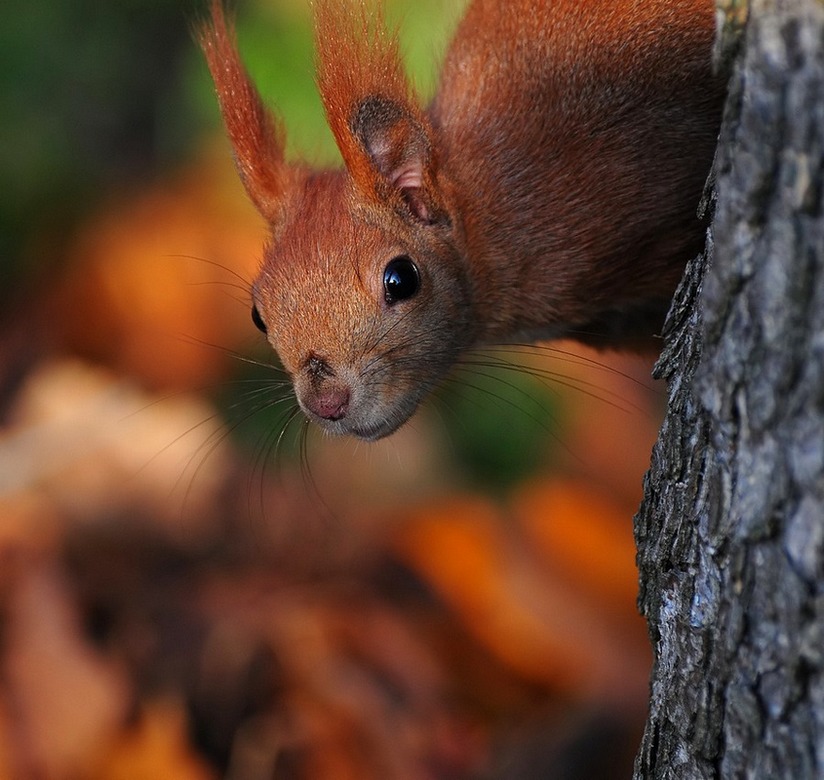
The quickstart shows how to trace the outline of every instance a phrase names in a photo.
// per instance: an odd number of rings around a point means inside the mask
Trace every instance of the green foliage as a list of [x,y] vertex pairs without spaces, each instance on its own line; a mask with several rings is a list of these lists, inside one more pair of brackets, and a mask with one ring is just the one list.
[[164,158],[158,144],[159,108],[176,83],[176,66],[182,47],[191,45],[187,17],[173,0],[122,0],[116,3],[99,3],[92,0],[6,0],[0,4],[0,103],[4,112],[0,127],[0,262],[0,300],[9,294],[11,282],[49,259],[32,254],[31,246],[57,244],[64,230],[101,199],[152,171]]
[[259,343],[250,360],[239,361],[232,380],[217,387],[211,395],[211,400],[226,423],[230,437],[235,443],[259,459],[261,468],[296,461],[300,454],[301,431],[305,423],[304,415],[298,411],[296,419],[291,419],[298,406],[291,384],[267,343]]
[[470,484],[488,491],[503,491],[541,466],[549,455],[547,445],[558,428],[558,399],[546,382],[527,372],[508,367],[483,364],[474,365],[470,362],[458,369],[456,381],[449,382],[439,392],[437,397],[451,452]]

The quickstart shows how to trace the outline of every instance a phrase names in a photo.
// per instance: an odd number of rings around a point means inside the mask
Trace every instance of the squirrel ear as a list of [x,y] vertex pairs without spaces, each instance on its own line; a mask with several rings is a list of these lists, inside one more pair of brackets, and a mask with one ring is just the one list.
[[315,0],[315,40],[318,70],[318,84],[329,123],[352,181],[366,199],[379,206],[389,205],[408,219],[429,224],[449,221],[436,183],[436,167],[432,141],[432,129],[405,75],[399,52],[398,33],[387,31],[380,5],[372,15],[363,0]]
[[441,221],[442,211],[436,198],[431,144],[429,134],[418,118],[410,114],[407,109],[392,100],[378,96],[370,96],[363,100],[354,112],[351,121],[351,131],[366,152],[373,168],[381,178],[377,188],[379,196],[400,197],[416,220],[429,224]]
[[205,24],[199,32],[199,40],[215,85],[225,126],[233,148],[236,165],[241,179],[251,200],[259,212],[270,222],[278,222],[281,217],[287,173],[284,157],[285,135],[280,122],[266,109],[260,96],[244,67],[238,54],[233,26],[226,20],[220,0],[213,0],[211,7],[211,22]]

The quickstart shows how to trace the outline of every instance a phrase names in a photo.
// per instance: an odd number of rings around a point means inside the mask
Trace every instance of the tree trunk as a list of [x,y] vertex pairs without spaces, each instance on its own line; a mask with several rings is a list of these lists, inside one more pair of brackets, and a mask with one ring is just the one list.
[[824,778],[824,213],[824,4],[816,0],[753,0],[735,65],[716,169],[716,209],[706,254],[689,267],[670,314],[667,346],[656,371],[669,382],[669,408],[645,483],[645,498],[635,522],[641,583],[640,602],[655,649],[649,716],[635,771],[635,778]]

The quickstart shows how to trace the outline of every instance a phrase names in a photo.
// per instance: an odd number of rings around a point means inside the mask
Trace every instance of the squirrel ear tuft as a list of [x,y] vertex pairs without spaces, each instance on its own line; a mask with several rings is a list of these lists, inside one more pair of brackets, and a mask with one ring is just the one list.
[[437,190],[431,126],[406,78],[400,56],[397,34],[388,32],[379,9],[376,15],[369,15],[362,0],[315,0],[315,39],[318,69],[318,82],[328,121],[350,176],[362,196],[376,205],[392,207],[406,218],[429,224],[446,220],[446,213]]
[[199,40],[215,85],[226,130],[232,145],[237,169],[248,194],[257,209],[268,221],[276,224],[281,218],[288,170],[284,158],[285,134],[279,120],[266,109],[258,92],[243,65],[237,50],[234,29],[226,19],[220,0],[213,0],[211,7],[211,19],[199,30]]

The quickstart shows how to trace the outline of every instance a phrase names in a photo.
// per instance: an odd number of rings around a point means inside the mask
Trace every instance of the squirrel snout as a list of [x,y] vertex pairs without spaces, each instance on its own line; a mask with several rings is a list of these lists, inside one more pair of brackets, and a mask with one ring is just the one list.
[[351,395],[349,386],[344,382],[338,379],[334,370],[328,361],[311,353],[305,364],[305,370],[309,380],[309,386],[302,395],[302,401],[307,410],[319,418],[333,422],[341,420],[348,414]]

